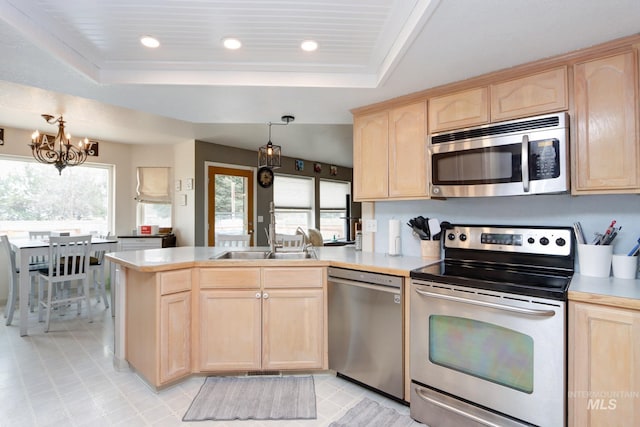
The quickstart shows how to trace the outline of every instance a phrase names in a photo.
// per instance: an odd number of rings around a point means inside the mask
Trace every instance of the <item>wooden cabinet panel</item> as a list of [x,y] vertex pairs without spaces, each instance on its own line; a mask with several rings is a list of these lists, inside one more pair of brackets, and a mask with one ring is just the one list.
[[489,123],[488,87],[481,87],[448,95],[434,97],[429,100],[428,113],[429,132],[431,133],[448,130]]
[[159,378],[161,384],[168,382],[187,375],[191,374],[191,292],[183,292],[160,297],[160,367]]
[[631,310],[606,307],[593,304],[569,302],[569,426],[623,426],[640,425],[640,312]]
[[567,66],[560,68],[496,84],[490,85],[491,122],[565,110],[568,109]]
[[324,333],[324,306],[323,291],[319,289],[280,289],[274,290],[266,289],[263,301],[263,369],[323,369]]
[[363,116],[354,117],[354,139],[353,143],[354,153],[354,201],[384,198],[388,197],[388,115],[385,111]]
[[428,196],[427,174],[428,170],[426,147],[426,103],[425,101],[393,109],[389,113],[389,197],[395,198],[424,197]]
[[639,170],[638,129],[637,60],[635,51],[578,64],[574,67],[575,113],[574,146],[572,147],[574,155],[574,193],[587,192],[636,192],[640,189]]
[[261,347],[262,323],[261,316],[262,294],[260,290],[209,290],[200,292],[200,349],[199,358],[201,371],[248,370],[259,370],[261,366]]
[[191,276],[191,269],[184,269],[182,270],[178,270],[159,273],[158,274],[160,282],[161,295],[163,295],[191,290],[192,283]]
[[212,288],[217,288],[260,289],[260,267],[217,267],[215,268],[201,268],[199,272],[199,281],[201,289]]
[[325,268],[321,267],[299,267],[295,268],[287,267],[269,267],[263,269],[263,286],[266,288],[287,288],[322,287],[324,283],[324,274]]

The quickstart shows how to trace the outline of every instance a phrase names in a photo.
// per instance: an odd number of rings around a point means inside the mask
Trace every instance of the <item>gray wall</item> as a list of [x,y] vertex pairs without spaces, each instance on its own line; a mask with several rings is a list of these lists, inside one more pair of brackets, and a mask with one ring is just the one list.
[[[205,162],[212,162],[253,167],[257,166],[257,145],[255,151],[199,141],[195,143],[195,246],[206,246],[205,233],[206,222],[205,211],[205,195],[207,190],[206,179]],[[319,178],[352,182],[353,172],[351,168],[338,166],[338,173],[335,177],[330,175],[330,165],[322,162],[322,173],[314,173],[314,160],[300,159],[304,161],[304,171],[295,171],[295,158],[282,156],[282,167],[276,170],[275,173],[310,176],[315,178],[316,192],[316,207],[319,206]],[[260,224],[256,223],[254,228],[256,232],[258,246],[267,245],[266,236],[260,230],[268,224],[269,212],[269,203],[273,198],[273,187],[265,189],[256,184],[256,216],[263,216],[267,222]],[[353,203],[352,216],[361,217],[360,203]],[[319,214],[316,208],[316,224],[319,224]]]

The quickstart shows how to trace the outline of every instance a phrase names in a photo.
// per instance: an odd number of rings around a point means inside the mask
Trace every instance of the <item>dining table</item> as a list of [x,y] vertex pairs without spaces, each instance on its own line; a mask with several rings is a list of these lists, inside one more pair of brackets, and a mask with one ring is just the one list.
[[[9,241],[19,261],[19,269],[21,273],[19,276],[19,320],[20,336],[24,336],[28,335],[28,331],[29,297],[31,289],[30,284],[29,264],[32,257],[41,256],[47,256],[49,252],[49,243],[48,239],[10,238]],[[97,250],[104,250],[108,252],[113,252],[117,251],[119,241],[115,238],[98,238],[92,237],[91,242],[92,251]],[[110,277],[115,278],[115,264],[110,264]]]

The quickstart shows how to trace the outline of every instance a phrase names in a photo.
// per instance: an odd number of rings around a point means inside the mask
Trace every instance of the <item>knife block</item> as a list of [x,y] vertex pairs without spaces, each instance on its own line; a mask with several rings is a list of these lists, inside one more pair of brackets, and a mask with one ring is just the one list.
[[426,258],[441,259],[441,251],[440,240],[420,240],[421,252],[421,257]]

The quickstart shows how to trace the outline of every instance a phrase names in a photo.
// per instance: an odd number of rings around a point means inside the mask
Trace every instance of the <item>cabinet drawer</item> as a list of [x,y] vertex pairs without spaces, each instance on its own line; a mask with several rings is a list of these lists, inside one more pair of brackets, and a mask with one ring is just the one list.
[[119,238],[120,251],[140,250],[149,249],[162,248],[162,238]]
[[161,295],[171,294],[184,291],[190,291],[192,287],[191,273],[191,269],[185,269],[159,273]]
[[277,288],[322,287],[324,280],[324,268],[320,267],[296,267],[298,268],[285,267],[279,268],[275,267],[263,268],[263,282],[264,288]]
[[260,270],[258,267],[252,268],[226,268],[206,268],[200,269],[199,275],[200,289],[213,288],[229,288],[260,289]]

